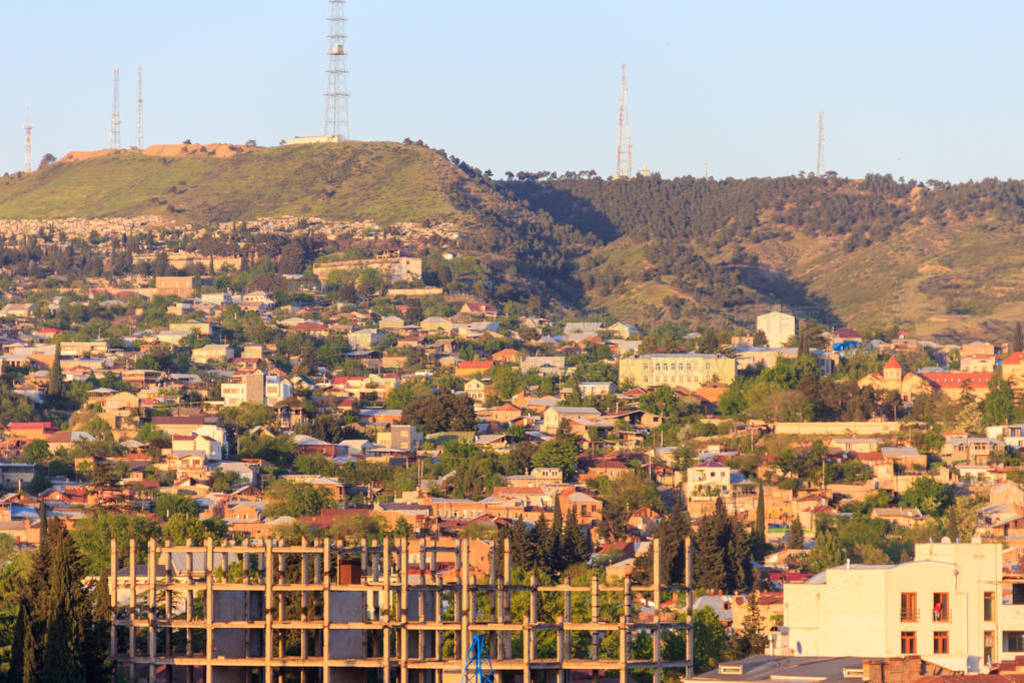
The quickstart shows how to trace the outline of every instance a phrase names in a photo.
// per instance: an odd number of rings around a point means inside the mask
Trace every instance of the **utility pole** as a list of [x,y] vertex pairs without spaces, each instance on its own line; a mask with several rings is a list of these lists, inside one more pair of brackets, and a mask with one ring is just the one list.
[[142,85],[142,68],[140,64],[138,68],[138,83],[137,106],[137,142],[136,147],[140,152],[143,148],[143,108]]
[[824,168],[825,164],[824,159],[824,149],[825,139],[824,135],[823,112],[818,112],[818,130],[817,153],[816,175],[821,176],[824,174]]
[[26,121],[24,126],[25,140],[25,172],[27,173],[31,172],[31,163],[32,159],[31,150],[31,138],[33,127],[30,122],[30,106],[26,104]]
[[632,153],[628,107],[628,89],[626,71],[626,64],[621,64],[621,83],[618,118],[618,140],[616,166],[616,178],[627,178],[632,176]]
[[115,69],[113,73],[113,97],[112,116],[110,122],[110,147],[118,150],[121,146],[121,122],[119,102],[119,70]]
[[346,33],[345,0],[330,0],[330,14],[327,18],[329,47],[327,52],[328,56],[327,80],[324,136],[333,136],[336,140],[349,139],[349,112],[348,108],[349,94],[347,87],[347,52],[345,47]]

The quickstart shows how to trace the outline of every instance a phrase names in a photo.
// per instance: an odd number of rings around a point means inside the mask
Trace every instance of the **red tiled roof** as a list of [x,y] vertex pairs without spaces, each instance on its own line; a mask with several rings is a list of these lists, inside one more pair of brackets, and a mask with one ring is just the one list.
[[891,356],[889,360],[885,363],[884,368],[889,369],[902,369],[902,367],[896,358],[896,356]]

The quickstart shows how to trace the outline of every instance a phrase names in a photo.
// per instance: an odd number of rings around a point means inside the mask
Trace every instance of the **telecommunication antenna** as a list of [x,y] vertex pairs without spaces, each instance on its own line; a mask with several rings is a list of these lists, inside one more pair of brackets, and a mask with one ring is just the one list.
[[821,176],[824,172],[824,149],[825,139],[824,135],[823,112],[818,112],[818,130],[817,153],[816,175]]
[[112,115],[110,123],[110,144],[111,148],[117,149],[121,147],[121,123],[119,101],[119,70],[115,69],[113,73],[113,100]]
[[330,0],[330,14],[328,18],[328,56],[327,81],[324,134],[339,139],[349,139],[348,93],[347,86],[347,53],[345,47],[346,33],[345,0]]
[[24,126],[25,138],[25,173],[31,172],[31,163],[32,159],[31,152],[31,136],[33,128],[30,122],[30,106],[26,104],[26,122]]
[[629,124],[628,105],[628,89],[626,73],[626,64],[621,64],[621,86],[619,102],[618,127],[618,139],[616,169],[616,177],[632,177],[632,151]]
[[143,148],[143,108],[142,85],[142,68],[140,64],[138,68],[138,84],[137,107],[137,143],[136,147],[140,152]]

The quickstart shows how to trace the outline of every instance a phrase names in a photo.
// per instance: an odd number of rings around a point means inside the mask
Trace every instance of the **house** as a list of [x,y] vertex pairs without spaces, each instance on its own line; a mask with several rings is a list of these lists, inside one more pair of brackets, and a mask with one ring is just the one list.
[[498,317],[498,312],[496,308],[486,303],[475,301],[469,301],[464,303],[462,307],[459,311],[459,314],[477,317],[494,318]]
[[230,345],[224,344],[208,344],[202,347],[192,349],[191,354],[192,361],[198,365],[207,365],[213,363],[226,363],[234,358],[234,350]]
[[543,375],[557,376],[561,376],[565,374],[565,356],[526,356],[521,359],[520,364],[520,371],[525,374],[536,371]]
[[617,321],[606,328],[611,335],[620,339],[627,339],[638,336],[640,334],[640,330],[633,325],[622,321]]
[[489,378],[474,377],[466,382],[463,389],[475,404],[481,404],[485,403],[489,389],[493,386]]
[[581,396],[585,398],[597,396],[604,396],[615,392],[615,385],[611,382],[587,381],[580,381],[578,385]]
[[891,522],[899,526],[907,528],[914,526],[924,521],[924,517],[920,510],[916,508],[886,507],[879,507],[872,510],[870,517],[873,519],[880,519]]
[[469,377],[477,374],[481,374],[490,370],[494,366],[494,361],[490,360],[476,360],[474,361],[462,361],[457,363],[455,369],[455,375],[459,377]]
[[905,373],[895,356],[891,356],[884,365],[881,373],[871,373],[858,380],[858,387],[869,387],[878,392],[885,391],[897,393],[904,400],[912,400],[917,395],[934,393],[934,385],[922,376],[916,373]]
[[592,407],[582,407],[552,406],[543,411],[542,431],[552,434],[557,432],[562,422],[581,417],[587,417],[596,418],[601,416],[600,411]]
[[382,339],[383,335],[378,330],[371,328],[364,328],[349,332],[346,337],[351,347],[357,350],[369,350]]

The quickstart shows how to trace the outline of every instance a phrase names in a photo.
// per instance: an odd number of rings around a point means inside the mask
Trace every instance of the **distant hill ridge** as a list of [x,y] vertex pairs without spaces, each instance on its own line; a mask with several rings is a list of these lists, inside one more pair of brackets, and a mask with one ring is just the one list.
[[137,151],[76,152],[36,172],[0,177],[0,218],[45,218],[162,215],[184,222],[203,223],[277,216],[316,216],[327,220],[372,221],[382,224],[446,221],[459,225],[463,249],[479,254],[494,275],[496,299],[552,294],[566,304],[608,312],[649,326],[668,320],[749,324],[756,313],[778,303],[806,317],[863,328],[897,327],[920,334],[965,336],[1001,334],[1024,316],[1024,182],[991,180],[958,184],[906,181],[875,175],[858,180],[827,176],[737,179],[661,178],[657,175],[608,181],[592,173],[530,174],[499,182],[469,165],[419,143],[349,142],[254,148],[231,145],[160,145]]

